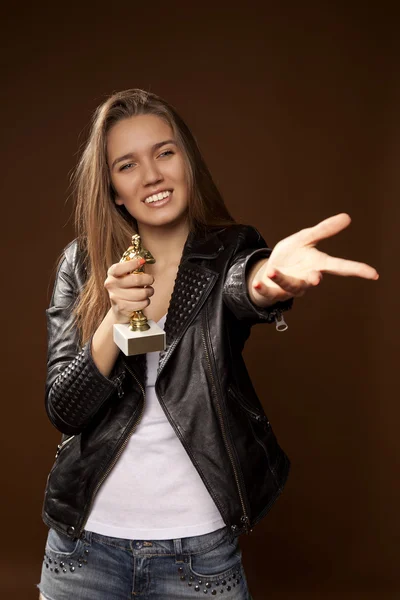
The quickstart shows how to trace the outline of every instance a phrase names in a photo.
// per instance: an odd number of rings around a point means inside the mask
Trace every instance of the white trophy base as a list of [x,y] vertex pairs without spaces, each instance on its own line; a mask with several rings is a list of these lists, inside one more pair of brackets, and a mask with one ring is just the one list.
[[127,356],[165,350],[166,346],[166,333],[153,321],[148,319],[149,330],[134,332],[129,329],[129,324],[114,324],[113,329],[113,338],[115,343],[121,350]]

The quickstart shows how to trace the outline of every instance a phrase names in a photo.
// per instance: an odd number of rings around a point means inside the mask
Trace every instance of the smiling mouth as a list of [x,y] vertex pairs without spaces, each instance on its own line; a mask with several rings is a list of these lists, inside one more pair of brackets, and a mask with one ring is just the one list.
[[149,198],[144,201],[144,204],[150,208],[154,208],[161,207],[168,203],[170,200],[173,192],[172,191],[168,191],[168,192],[162,194],[162,195],[161,199],[155,199],[156,195]]
[[150,204],[155,203],[164,199],[168,197],[172,194],[172,190],[164,190],[164,191],[157,193],[147,197],[144,201],[145,204]]

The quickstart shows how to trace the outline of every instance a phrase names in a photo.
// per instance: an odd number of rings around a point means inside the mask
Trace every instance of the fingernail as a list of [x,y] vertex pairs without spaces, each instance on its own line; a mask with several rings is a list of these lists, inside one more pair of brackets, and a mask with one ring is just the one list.
[[276,277],[276,273],[273,271],[272,270],[271,274],[268,275],[269,278],[272,279]]
[[147,262],[146,261],[144,258],[140,258],[139,260],[139,264],[142,265]]
[[252,286],[256,289],[261,289],[261,283],[257,283]]

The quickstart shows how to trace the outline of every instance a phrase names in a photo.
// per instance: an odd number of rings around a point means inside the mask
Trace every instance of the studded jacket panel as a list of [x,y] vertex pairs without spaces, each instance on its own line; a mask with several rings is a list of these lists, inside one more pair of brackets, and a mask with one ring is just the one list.
[[50,306],[47,310],[48,355],[45,403],[48,415],[53,425],[65,434],[72,435],[80,433],[103,402],[116,388],[116,383],[102,375],[93,361],[90,350],[91,340],[81,349],[79,345],[76,328],[74,324],[73,308],[83,282],[82,275],[77,268],[78,251],[76,243],[72,243],[65,250],[64,257],[59,266]]
[[[266,514],[282,490],[289,471],[290,461],[279,445],[260,401],[253,387],[241,351],[254,323],[272,323],[282,311],[292,307],[292,300],[261,309],[253,305],[247,293],[246,271],[254,261],[269,255],[271,251],[257,230],[249,226],[235,224],[231,227],[210,229],[203,235],[190,233],[184,248],[165,323],[166,349],[160,356],[155,389],[161,406],[227,524],[235,535],[248,531]],[[146,371],[145,355],[126,357],[120,352],[109,379],[99,372],[90,354],[90,343],[80,349],[73,321],[73,306],[83,287],[86,275],[76,241],[67,247],[59,269],[50,306],[47,312],[49,341],[46,407],[50,420],[64,434],[48,479],[43,508],[43,518],[46,524],[72,537],[81,536],[97,491],[117,461],[140,419],[145,402]]]

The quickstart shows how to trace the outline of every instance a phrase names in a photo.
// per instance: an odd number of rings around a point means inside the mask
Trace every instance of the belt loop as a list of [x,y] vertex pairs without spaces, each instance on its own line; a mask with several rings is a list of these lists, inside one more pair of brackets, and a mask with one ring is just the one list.
[[180,563],[184,562],[183,555],[182,546],[182,542],[180,538],[172,540],[174,544],[175,556],[176,562]]
[[237,543],[239,536],[239,535],[229,528],[227,528],[227,532],[230,545],[231,544]]
[[90,545],[92,541],[92,533],[91,531],[83,530],[83,531],[80,537],[81,537],[82,540],[86,542]]

